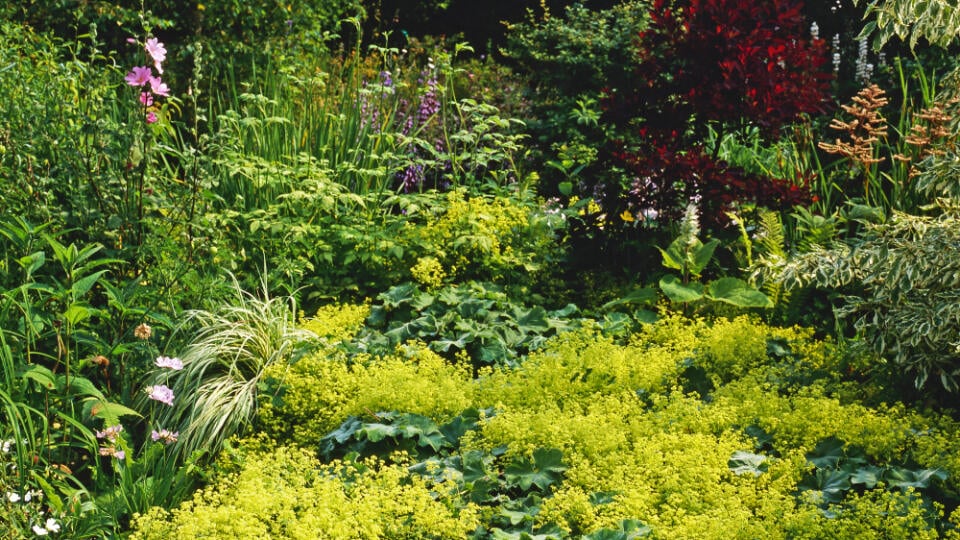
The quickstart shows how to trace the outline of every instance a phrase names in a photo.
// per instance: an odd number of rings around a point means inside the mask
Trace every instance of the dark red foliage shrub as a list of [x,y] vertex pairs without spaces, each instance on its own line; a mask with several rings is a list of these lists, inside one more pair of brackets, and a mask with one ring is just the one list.
[[[648,206],[667,219],[682,211],[689,199],[699,200],[706,220],[709,207],[717,212],[739,201],[749,201],[775,208],[801,202],[805,196],[793,182],[749,175],[715,159],[718,148],[704,149],[709,126],[720,136],[755,126],[766,139],[776,139],[782,128],[805,115],[825,110],[829,78],[825,41],[811,39],[801,11],[802,3],[795,0],[653,0],[649,26],[637,36],[638,60],[632,85],[608,92],[604,103],[606,119],[621,130],[633,131],[632,152],[614,151],[614,159],[635,175],[628,196],[631,206]],[[711,218],[722,222],[722,213]]]
[[746,123],[756,125],[768,136],[776,136],[781,127],[797,119],[801,114],[821,112],[826,102],[829,72],[824,70],[827,63],[825,40],[811,38],[801,11],[802,3],[794,0],[654,0],[649,27],[638,36],[638,61],[635,87],[625,90],[619,100],[641,106],[632,114],[613,119],[621,121],[639,116],[646,117],[646,128],[661,135],[680,129],[689,121],[699,128],[711,123],[734,129]]
[[679,151],[660,145],[640,155],[623,154],[619,156],[634,177],[627,194],[628,208],[640,220],[654,218],[657,222],[666,223],[675,222],[681,218],[688,203],[693,202],[699,205],[705,226],[720,226],[728,222],[725,212],[733,210],[737,204],[748,202],[769,208],[789,208],[795,205],[810,203],[809,192],[803,179],[792,181],[751,174],[708,155],[699,146]]

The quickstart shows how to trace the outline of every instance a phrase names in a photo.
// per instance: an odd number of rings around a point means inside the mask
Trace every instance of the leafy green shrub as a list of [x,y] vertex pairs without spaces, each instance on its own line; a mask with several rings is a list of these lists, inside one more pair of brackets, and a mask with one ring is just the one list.
[[406,229],[412,243],[416,242],[423,251],[423,256],[436,257],[450,281],[461,281],[467,279],[484,279],[496,282],[517,283],[531,283],[558,263],[563,253],[558,247],[555,234],[557,224],[528,200],[518,197],[497,197],[469,196],[463,189],[447,194],[437,214],[428,217],[422,227]]
[[378,296],[381,303],[372,307],[365,331],[359,337],[361,351],[382,354],[410,340],[424,341],[433,351],[445,354],[452,359],[462,352],[477,366],[508,365],[515,363],[526,354],[541,347],[550,336],[569,328],[571,324],[563,319],[576,312],[576,307],[571,304],[560,310],[549,311],[539,306],[531,307],[512,301],[503,288],[490,284],[468,282],[461,285],[453,285],[431,292],[422,292],[413,282],[395,286]]
[[788,285],[812,284],[825,288],[839,288],[852,284],[862,293],[847,295],[841,314],[852,318],[864,344],[892,362],[897,371],[913,374],[917,389],[933,381],[952,393],[957,391],[960,369],[957,336],[960,331],[960,307],[957,275],[958,211],[951,202],[942,202],[942,214],[934,218],[897,213],[886,223],[867,226],[866,231],[853,248],[843,245],[830,250],[816,251],[796,257],[781,268],[781,279]]
[[368,298],[412,277],[428,281],[431,288],[457,280],[484,280],[508,284],[525,296],[548,280],[552,266],[561,260],[564,252],[556,237],[560,224],[544,213],[533,201],[518,196],[467,196],[465,191],[398,194],[384,199],[380,194],[356,195],[313,170],[308,177],[306,167],[279,177],[285,182],[293,178],[300,183],[264,207],[246,211],[224,210],[209,217],[220,234],[213,259],[239,275],[253,273],[266,259],[271,287],[293,292],[304,286],[305,304],[328,298]]
[[135,99],[122,100],[123,73],[99,54],[95,60],[105,65],[78,61],[79,50],[72,50],[62,42],[6,21],[0,25],[0,42],[5,44],[0,61],[6,68],[0,74],[0,146],[0,178],[4,179],[0,201],[10,213],[34,222],[57,221],[60,227],[82,229],[88,240],[102,241],[109,246],[115,243],[101,235],[109,228],[116,232],[118,223],[123,217],[120,206],[127,189],[135,129],[128,128],[127,122],[135,122]]
[[599,123],[601,93],[604,88],[616,89],[629,80],[631,67],[635,62],[634,41],[648,20],[649,0],[630,0],[605,10],[592,10],[580,3],[565,7],[563,15],[546,13],[539,21],[531,13],[528,21],[508,24],[506,56],[520,66],[529,78],[530,91],[536,98],[532,104],[535,119],[529,123],[530,130],[544,152],[561,149],[563,145],[583,145],[587,152],[596,150],[608,141],[608,135]]

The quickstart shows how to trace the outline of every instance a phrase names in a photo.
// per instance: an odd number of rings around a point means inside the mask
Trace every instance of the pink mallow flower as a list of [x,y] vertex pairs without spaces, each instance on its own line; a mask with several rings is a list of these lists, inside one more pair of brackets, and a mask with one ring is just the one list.
[[172,432],[166,429],[162,429],[158,431],[154,429],[151,434],[151,439],[155,442],[161,442],[166,445],[168,445],[177,442],[179,433],[177,432]]
[[178,358],[172,358],[163,356],[159,356],[155,361],[155,365],[162,368],[166,368],[174,370],[181,370],[184,366],[182,361]]
[[159,73],[163,73],[161,63],[165,61],[166,52],[167,52],[163,44],[156,38],[148,38],[145,44],[145,50],[153,60],[156,68]]
[[172,389],[164,385],[147,386],[146,391],[150,399],[163,403],[169,406],[173,406],[174,395]]
[[151,111],[146,114],[146,123],[148,124],[152,124],[156,122],[157,122],[158,118],[155,112]]
[[[153,104],[153,95],[149,92],[141,92],[140,97],[140,102],[145,106],[149,106]],[[135,336],[139,337],[135,332]],[[146,338],[141,338],[144,339]]]
[[138,66],[133,68],[125,77],[127,84],[131,86],[144,86],[150,83],[152,76],[152,70],[148,67],[142,66]]
[[169,89],[167,85],[158,77],[149,77],[149,83],[151,87],[151,90],[154,95],[167,97],[169,94]]

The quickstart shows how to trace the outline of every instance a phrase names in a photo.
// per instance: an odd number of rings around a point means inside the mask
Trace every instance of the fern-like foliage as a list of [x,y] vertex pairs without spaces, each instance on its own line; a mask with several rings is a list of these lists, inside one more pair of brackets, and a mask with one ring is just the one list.
[[761,284],[761,289],[778,307],[789,301],[789,292],[780,281],[773,279],[763,279],[763,269],[780,267],[786,263],[787,255],[786,239],[783,230],[783,225],[779,213],[772,211],[762,211],[759,216],[758,231],[753,240],[753,244],[759,255],[752,274]]

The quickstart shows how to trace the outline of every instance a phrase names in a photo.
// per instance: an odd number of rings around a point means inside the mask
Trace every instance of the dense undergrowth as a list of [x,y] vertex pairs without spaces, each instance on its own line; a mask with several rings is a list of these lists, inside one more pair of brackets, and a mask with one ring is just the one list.
[[[424,538],[625,540],[639,538],[960,538],[958,275],[957,74],[949,40],[921,20],[909,27],[890,26],[893,13],[908,21],[929,2],[893,0],[865,6],[876,47],[855,39],[865,8],[806,6],[795,0],[632,0],[560,9],[547,1],[510,25],[500,50],[452,37],[411,36],[389,12],[405,2],[307,2],[300,10],[268,2],[193,4],[167,0],[149,10],[119,2],[0,7],[0,48],[0,538]],[[431,1],[417,6],[425,21],[457,3]]]
[[[171,511],[158,509],[139,519],[137,538],[213,536],[295,538],[319,534],[333,538],[522,538],[720,538],[729,537],[804,538],[935,538],[956,526],[949,518],[957,503],[957,422],[948,416],[880,403],[843,375],[847,368],[835,344],[814,339],[808,330],[773,328],[746,317],[712,322],[671,316],[620,342],[604,336],[597,327],[565,333],[517,367],[486,369],[474,378],[468,365],[451,364],[419,344],[385,357],[353,356],[344,351],[351,333],[338,330],[317,353],[268,371],[269,391],[262,394],[261,439],[243,441],[223,456],[213,483],[184,506]],[[307,326],[329,326],[332,310]]]

